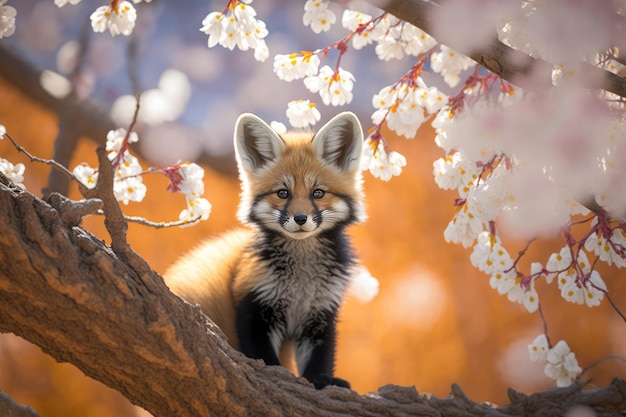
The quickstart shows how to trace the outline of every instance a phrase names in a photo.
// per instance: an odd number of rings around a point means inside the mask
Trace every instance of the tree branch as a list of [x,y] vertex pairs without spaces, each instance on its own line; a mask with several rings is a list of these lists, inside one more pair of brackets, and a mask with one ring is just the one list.
[[[468,56],[491,72],[512,83],[531,91],[542,90],[551,84],[551,77],[552,67],[547,63],[508,46],[494,37],[489,45],[477,51],[468,51],[453,44],[447,45],[451,48]],[[429,15],[438,7],[446,7],[418,0],[370,0],[371,3],[400,19],[410,23],[436,38],[443,29],[439,28],[433,28],[428,19]],[[593,85],[592,88],[600,88],[626,98],[626,79],[587,63],[582,63],[582,71],[593,80],[600,80],[600,85]],[[532,81],[526,81],[524,75],[534,74]]]
[[297,378],[283,367],[268,367],[233,350],[225,340],[221,332],[196,306],[192,306],[170,292],[160,276],[150,269],[138,268],[79,226],[73,226],[74,215],[69,223],[63,222],[64,200],[56,209],[16,186],[0,173],[0,278],[0,330],[14,333],[36,344],[56,359],[74,364],[86,374],[119,391],[135,404],[142,406],[156,416],[173,416],[247,415],[251,409],[259,416],[302,415],[328,415],[381,416],[390,415],[509,416],[545,412],[562,414],[576,403],[590,407],[601,415],[610,415],[613,411],[626,408],[626,381],[617,379],[607,387],[583,391],[582,383],[566,389],[554,389],[528,397],[520,393],[512,393],[512,404],[500,408],[473,402],[455,385],[449,398],[438,398],[421,395],[413,388],[385,386],[376,393],[363,396],[346,389],[333,386],[319,392],[303,379]]

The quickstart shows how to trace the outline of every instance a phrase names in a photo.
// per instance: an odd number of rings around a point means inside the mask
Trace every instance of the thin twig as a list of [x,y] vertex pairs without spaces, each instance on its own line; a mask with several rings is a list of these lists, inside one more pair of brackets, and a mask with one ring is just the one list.
[[603,293],[612,307],[621,318],[625,323],[626,321],[626,315],[624,315],[613,301],[609,295],[608,291],[595,285],[593,282],[589,281],[589,284],[594,288],[599,291]]
[[[135,216],[125,216],[124,217],[126,221],[136,223],[141,225],[153,227],[156,229],[167,228],[181,226],[185,226],[189,225],[194,224],[200,221],[201,217],[199,216],[194,219],[185,221],[181,220],[169,222],[154,222],[141,217]],[[96,214],[104,214],[99,212]]]
[[8,132],[4,134],[10,141],[16,149],[20,152],[24,154],[33,162],[37,162],[45,164],[53,167],[58,170],[62,172],[66,175],[73,180],[78,181],[74,174],[70,171],[64,166],[54,160],[46,159],[34,156],[23,147],[16,142]]
[[582,378],[583,375],[590,370],[595,367],[596,367],[602,363],[607,361],[610,360],[617,360],[626,363],[626,358],[616,355],[609,355],[600,359],[585,367],[582,371],[578,378]]
[[549,349],[550,348],[552,347],[548,333],[548,326],[547,321],[545,318],[540,302],[538,302],[538,311],[540,315],[541,319],[543,323],[543,331],[547,341]]
[[[166,228],[184,226],[195,224],[201,220],[201,215],[191,220],[182,220],[167,222],[157,222],[151,221],[142,217],[136,216],[130,216],[124,215],[124,219],[128,222],[130,222],[159,229]],[[105,216],[105,211],[99,210],[93,214]]]

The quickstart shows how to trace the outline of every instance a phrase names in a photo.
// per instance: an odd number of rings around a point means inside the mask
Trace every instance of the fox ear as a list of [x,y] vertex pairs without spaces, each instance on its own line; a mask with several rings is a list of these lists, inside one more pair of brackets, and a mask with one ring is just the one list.
[[312,141],[319,159],[329,164],[337,167],[344,171],[353,171],[359,168],[363,142],[363,132],[359,121],[355,114],[351,112],[343,112],[334,117],[321,128],[315,135]]
[[256,115],[249,113],[244,113],[237,119],[235,128],[234,139],[234,144],[238,165],[248,171],[253,172],[258,170],[277,159],[284,148],[285,144],[278,134],[269,125]]

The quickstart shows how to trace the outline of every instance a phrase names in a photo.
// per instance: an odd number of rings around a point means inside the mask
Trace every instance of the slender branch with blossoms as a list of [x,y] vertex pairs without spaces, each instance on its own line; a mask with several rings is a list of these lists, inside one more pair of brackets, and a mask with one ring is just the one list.
[[[125,216],[125,220],[149,226],[160,228],[179,226],[183,227],[193,225],[200,221],[208,219],[211,211],[211,204],[203,197],[204,191],[204,170],[196,164],[187,162],[164,168],[154,167],[144,171],[141,167],[137,158],[130,154],[127,143],[137,142],[138,138],[135,132],[127,133],[125,129],[121,128],[108,133],[106,148],[109,153],[109,160],[117,163],[113,168],[115,173],[114,186],[114,194],[117,200],[127,204],[132,201],[141,203],[146,193],[146,188],[140,176],[150,173],[158,173],[166,176],[170,181],[166,190],[185,195],[187,207],[181,211],[178,222],[153,222],[146,219]],[[0,141],[6,137],[19,152],[23,153],[33,162],[43,163],[59,170],[88,189],[94,189],[97,183],[98,175],[98,170],[85,163],[78,164],[72,171],[55,161],[34,156],[23,147],[7,132],[5,127],[0,124]],[[20,163],[15,165],[4,158],[0,158],[0,171],[18,186],[23,187],[25,165]],[[102,214],[102,210],[96,213]]]
[[[121,128],[110,132],[107,136],[106,150],[109,152],[108,156],[113,166],[115,178],[114,183],[114,193],[117,200],[127,204],[131,202],[140,202],[145,198],[146,188],[142,180],[142,175],[149,173],[159,173],[165,175],[170,181],[167,189],[172,192],[178,192],[185,195],[187,207],[179,214],[180,226],[195,224],[199,220],[207,220],[211,210],[211,204],[203,197],[204,191],[204,185],[203,180],[204,170],[194,163],[180,163],[174,166],[165,168],[151,168],[144,171],[136,157],[130,154],[127,144],[139,141],[136,132],[129,132]],[[83,162],[72,170],[76,178],[85,186],[90,189],[95,187],[97,183],[98,171]]]
[[[0,125],[0,141],[6,137],[19,152],[24,154],[29,158],[31,162],[37,162],[46,164],[58,170],[74,180],[76,179],[71,171],[70,171],[64,166],[55,161],[38,157],[33,155],[16,141],[6,130],[5,126]],[[18,186],[23,187],[24,175],[25,168],[24,164],[19,163],[15,165],[3,158],[0,158],[0,171],[10,179]]]

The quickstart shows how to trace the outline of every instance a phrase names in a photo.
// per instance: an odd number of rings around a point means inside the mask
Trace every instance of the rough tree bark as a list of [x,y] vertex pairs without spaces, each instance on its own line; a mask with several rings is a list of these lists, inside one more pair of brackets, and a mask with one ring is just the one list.
[[[86,374],[118,391],[156,416],[220,416],[343,415],[360,416],[475,415],[494,416],[562,414],[575,405],[590,407],[600,415],[617,415],[626,408],[626,381],[617,379],[604,388],[584,390],[581,384],[529,396],[510,390],[511,405],[498,408],[468,400],[458,386],[453,386],[451,396],[443,399],[421,395],[413,388],[387,386],[374,393],[361,396],[347,389],[332,387],[319,391],[281,367],[266,367],[262,362],[249,359],[230,348],[219,330],[200,310],[171,293],[163,281],[125,242],[125,225],[119,222],[120,213],[111,192],[96,199],[74,202],[53,193],[47,203],[14,185],[0,173],[0,327],[0,331],[14,333],[36,344],[59,361],[72,363]],[[113,243],[110,248],[79,225],[82,216],[103,206]],[[107,154],[101,150],[98,155],[101,163],[99,185],[112,181],[111,168],[103,165]]]
[[[361,396],[347,389],[332,387],[319,391],[281,367],[267,367],[234,351],[223,338],[220,331],[202,312],[171,293],[161,278],[125,242],[125,226],[117,205],[108,193],[98,193],[99,198],[75,203],[53,193],[46,202],[13,185],[0,173],[0,331],[14,333],[36,344],[57,360],[74,364],[86,374],[115,389],[156,416],[303,415],[401,416],[424,415],[473,415],[496,416],[529,415],[561,415],[574,406],[590,407],[599,415],[622,415],[626,407],[626,380],[616,379],[606,387],[585,390],[582,382],[565,389],[555,389],[529,396],[509,390],[510,405],[499,407],[474,403],[454,384],[448,399],[421,395],[412,387],[384,386],[376,393]],[[13,65],[2,65],[3,76],[22,85],[28,85],[27,93],[56,111],[71,108],[90,118],[96,137],[102,140],[113,124],[100,110],[88,109],[92,104],[57,101],[27,81],[32,68],[17,70]],[[113,244],[109,247],[80,226],[81,217],[103,206]],[[397,16],[427,30],[422,2],[398,0],[382,6]],[[475,53],[475,59],[506,78],[506,68],[519,74],[524,68],[509,68],[502,45],[494,43],[494,47]],[[31,411],[0,395],[0,411],[5,415],[35,415]],[[613,89],[624,95],[623,80],[612,80],[618,84]],[[106,166],[101,166],[100,184],[106,185]],[[0,46],[0,56],[16,59]]]

